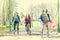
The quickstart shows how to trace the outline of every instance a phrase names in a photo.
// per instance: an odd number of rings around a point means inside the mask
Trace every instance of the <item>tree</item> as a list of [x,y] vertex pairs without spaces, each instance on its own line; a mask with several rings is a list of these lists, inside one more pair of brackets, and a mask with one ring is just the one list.
[[13,0],[4,0],[3,4],[3,8],[2,13],[3,11],[2,16],[2,24],[3,24],[7,21],[11,22],[10,21],[13,15],[13,10],[14,4]]

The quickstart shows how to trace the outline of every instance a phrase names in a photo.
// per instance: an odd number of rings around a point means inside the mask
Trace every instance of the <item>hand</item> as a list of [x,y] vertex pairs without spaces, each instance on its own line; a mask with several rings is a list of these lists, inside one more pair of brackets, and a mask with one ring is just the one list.
[[50,21],[51,23],[53,22],[51,21]]

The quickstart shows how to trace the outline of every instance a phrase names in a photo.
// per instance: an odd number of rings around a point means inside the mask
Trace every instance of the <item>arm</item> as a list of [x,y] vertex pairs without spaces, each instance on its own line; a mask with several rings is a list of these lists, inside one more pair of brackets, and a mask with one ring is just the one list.
[[42,15],[38,18],[41,19],[42,22]]
[[14,16],[12,19],[12,23],[14,20]]
[[24,20],[24,24],[26,21],[26,17]]
[[51,22],[50,16],[51,15],[47,14],[50,22]]
[[18,18],[19,22],[21,22],[20,19],[19,15]]

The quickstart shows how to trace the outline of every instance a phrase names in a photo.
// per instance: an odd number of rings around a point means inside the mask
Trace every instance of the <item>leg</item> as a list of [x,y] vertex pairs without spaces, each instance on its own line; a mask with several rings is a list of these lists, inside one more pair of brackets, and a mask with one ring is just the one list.
[[28,32],[30,36],[31,34],[31,30],[30,29],[31,27],[30,26],[32,25],[28,24]]
[[42,38],[43,36],[43,32],[45,24],[43,24],[42,33]]
[[25,23],[25,26],[27,32],[27,23]]
[[14,22],[14,33],[15,35],[16,24],[16,22]]
[[26,28],[27,34],[29,34],[29,36],[31,32],[30,29],[30,24],[28,23],[27,22],[25,26]]
[[49,36],[49,29],[47,24],[46,23],[47,31],[47,36]]
[[17,23],[17,32],[19,35],[19,23]]
[[31,22],[30,24],[30,29],[31,27]]
[[10,33],[11,31],[11,23],[10,25]]

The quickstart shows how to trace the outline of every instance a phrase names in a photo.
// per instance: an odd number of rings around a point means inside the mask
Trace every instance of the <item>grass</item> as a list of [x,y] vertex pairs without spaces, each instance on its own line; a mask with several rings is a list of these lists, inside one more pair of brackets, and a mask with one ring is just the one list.
[[0,24],[0,31],[4,30],[8,30],[10,28],[5,26],[6,25],[1,26]]

